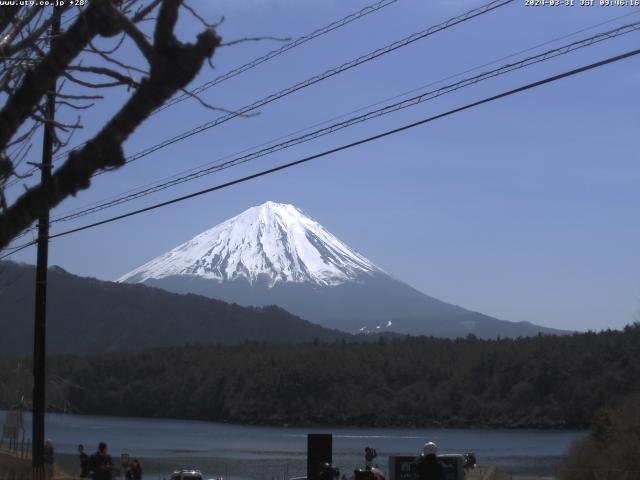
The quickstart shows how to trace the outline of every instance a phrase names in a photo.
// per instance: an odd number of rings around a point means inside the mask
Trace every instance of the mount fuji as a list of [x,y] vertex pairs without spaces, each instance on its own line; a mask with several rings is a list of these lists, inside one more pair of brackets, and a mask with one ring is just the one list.
[[392,277],[372,262],[341,241],[319,224],[292,205],[267,202],[250,209],[214,227],[122,276],[116,281],[126,283],[142,283],[177,293],[193,293],[243,305],[262,306],[276,304],[301,317],[321,325],[353,333],[390,331],[398,333],[454,337],[472,334],[482,338],[510,337],[562,332],[525,322],[507,322],[437,300]]

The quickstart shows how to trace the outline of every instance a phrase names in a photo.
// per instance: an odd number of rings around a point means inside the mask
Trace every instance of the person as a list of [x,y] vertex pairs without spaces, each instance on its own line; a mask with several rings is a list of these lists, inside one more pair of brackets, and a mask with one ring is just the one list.
[[465,462],[464,468],[467,469],[472,469],[476,468],[477,460],[477,459],[474,452],[469,452],[464,454]]
[[107,452],[107,444],[104,442],[99,442],[98,451],[91,456],[90,463],[91,470],[93,470],[93,480],[111,480],[112,476],[111,475],[113,468],[113,463],[111,457]]
[[52,442],[49,438],[45,443],[44,448],[44,460],[45,478],[48,480],[53,480],[54,451]]
[[416,461],[416,472],[417,470],[419,480],[442,480],[443,465],[437,458],[438,449],[436,444],[432,442],[427,442],[423,448],[423,452]]
[[365,464],[367,467],[371,467],[373,463],[373,460],[377,457],[377,453],[375,449],[367,446],[365,449]]
[[127,473],[127,480],[142,480],[142,471],[141,466],[138,460],[139,459],[133,459],[132,463]]
[[81,443],[78,447],[80,466],[80,473],[79,478],[89,478],[89,459],[88,455],[84,451],[84,447]]

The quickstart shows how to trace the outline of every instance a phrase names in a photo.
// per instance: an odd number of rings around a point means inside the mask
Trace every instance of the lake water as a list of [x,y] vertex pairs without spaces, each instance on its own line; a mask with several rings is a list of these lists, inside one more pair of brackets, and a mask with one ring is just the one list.
[[[304,474],[306,466],[306,433],[333,433],[334,461],[345,473],[362,464],[363,450],[366,446],[376,447],[380,465],[386,467],[386,456],[400,454],[418,454],[426,440],[435,442],[442,453],[460,453],[474,450],[480,464],[494,464],[513,471],[550,471],[561,456],[567,452],[572,442],[585,436],[585,431],[564,431],[465,429],[297,428],[242,426],[199,421],[50,414],[46,416],[46,437],[53,441],[58,459],[65,459],[75,467],[75,456],[78,443],[83,444],[90,455],[99,441],[106,441],[115,461],[123,451],[142,459],[146,480],[165,478],[173,468],[192,466],[199,468],[208,476],[226,475],[230,478],[271,478]],[[31,421],[27,415],[25,437],[31,437]],[[5,412],[0,410],[0,424],[4,421]]]

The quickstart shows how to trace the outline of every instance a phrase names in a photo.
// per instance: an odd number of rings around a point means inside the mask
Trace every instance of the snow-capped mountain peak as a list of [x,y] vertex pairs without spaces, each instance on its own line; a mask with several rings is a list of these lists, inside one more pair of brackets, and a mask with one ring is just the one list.
[[121,277],[117,281],[135,283],[177,275],[187,275],[222,281],[231,281],[243,278],[252,283],[265,279],[271,287],[279,282],[308,282],[319,285],[335,285],[357,280],[360,276],[383,272],[380,268],[339,240],[318,223],[305,215],[293,205],[268,202],[250,209],[198,235],[192,239]]

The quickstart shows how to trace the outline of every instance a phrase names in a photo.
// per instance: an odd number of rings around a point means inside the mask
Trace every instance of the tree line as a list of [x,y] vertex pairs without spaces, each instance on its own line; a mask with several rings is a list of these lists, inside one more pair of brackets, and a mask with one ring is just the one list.
[[[55,381],[57,401],[49,402],[54,409],[62,403],[73,412],[91,414],[162,417],[267,425],[436,426],[468,426],[530,428],[586,428],[597,411],[640,391],[640,325],[636,324],[619,331],[588,332],[566,336],[543,336],[513,339],[481,340],[471,337],[456,340],[425,337],[381,338],[378,343],[318,342],[290,345],[247,342],[237,345],[188,345],[181,347],[153,349],[135,353],[101,353],[87,356],[55,355],[47,359],[50,383]],[[29,359],[3,358],[0,362],[0,406],[5,409],[16,405],[18,395],[28,398]],[[24,378],[20,380],[15,371],[19,361]]]

